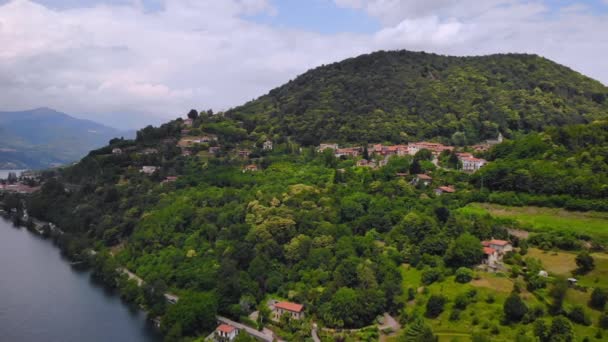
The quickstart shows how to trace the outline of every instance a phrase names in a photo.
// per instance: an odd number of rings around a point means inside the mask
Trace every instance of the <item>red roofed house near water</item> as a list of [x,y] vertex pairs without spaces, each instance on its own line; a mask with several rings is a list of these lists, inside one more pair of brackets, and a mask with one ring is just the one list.
[[303,318],[304,314],[303,309],[303,305],[295,303],[287,302],[277,302],[272,305],[273,318],[278,321],[284,314],[289,314],[291,318],[295,319],[299,319]]

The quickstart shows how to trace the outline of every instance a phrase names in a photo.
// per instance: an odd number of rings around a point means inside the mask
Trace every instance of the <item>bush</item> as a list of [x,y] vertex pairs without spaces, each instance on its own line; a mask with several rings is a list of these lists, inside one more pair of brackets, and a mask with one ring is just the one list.
[[456,270],[455,275],[455,280],[460,283],[466,283],[470,282],[473,278],[473,271],[470,269],[465,267],[461,267]]
[[505,314],[506,319],[511,322],[517,322],[521,321],[526,314],[528,310],[527,306],[525,304],[517,294],[513,293],[505,300],[505,302],[503,306],[503,310]]
[[452,321],[456,321],[460,320],[461,310],[454,308],[456,309],[453,309],[451,313],[450,312],[449,320]]
[[582,306],[578,305],[579,306],[576,306],[568,313],[568,317],[572,322],[588,326],[591,325],[591,321],[589,317]]
[[603,329],[608,329],[608,314],[607,312],[603,312],[599,317],[598,322],[598,326]]
[[589,305],[591,307],[599,310],[603,310],[608,300],[608,295],[605,290],[604,290],[600,288],[595,288],[592,293],[590,298]]
[[432,295],[427,302],[426,307],[426,311],[425,316],[431,318],[435,318],[441,314],[444,310],[444,306],[447,301],[446,297],[445,297],[441,295]]
[[443,274],[440,269],[436,268],[428,268],[423,271],[421,276],[422,282],[425,285],[429,285],[435,282],[443,280]]
[[580,274],[585,274],[594,269],[595,266],[593,257],[586,251],[583,251],[577,255],[576,259],[576,263],[578,267],[577,272]]

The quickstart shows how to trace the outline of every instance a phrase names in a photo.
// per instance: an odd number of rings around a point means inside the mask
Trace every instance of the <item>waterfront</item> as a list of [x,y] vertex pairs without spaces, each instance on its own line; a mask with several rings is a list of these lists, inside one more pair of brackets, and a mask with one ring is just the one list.
[[20,342],[39,341],[75,342],[80,341],[157,341],[161,340],[152,323],[146,320],[146,315],[138,309],[123,302],[118,295],[92,280],[88,271],[77,270],[71,267],[66,259],[62,258],[58,249],[49,241],[41,238],[23,229],[16,228],[9,222],[0,217],[0,334],[2,341]]

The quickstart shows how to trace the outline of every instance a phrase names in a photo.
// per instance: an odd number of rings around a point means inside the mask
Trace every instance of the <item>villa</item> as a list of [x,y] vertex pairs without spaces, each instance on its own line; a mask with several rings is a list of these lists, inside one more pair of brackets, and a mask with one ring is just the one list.
[[279,321],[284,314],[288,314],[291,319],[300,319],[304,317],[303,305],[295,303],[289,302],[280,302],[276,301],[271,304],[272,312],[272,316],[275,321]]

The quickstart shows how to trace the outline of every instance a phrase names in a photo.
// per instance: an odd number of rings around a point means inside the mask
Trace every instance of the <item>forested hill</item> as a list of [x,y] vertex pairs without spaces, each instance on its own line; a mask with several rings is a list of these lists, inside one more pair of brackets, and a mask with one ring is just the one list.
[[462,143],[464,133],[465,143],[472,143],[488,138],[494,138],[499,131],[508,136],[514,131],[538,131],[549,125],[584,123],[605,117],[608,112],[608,88],[598,82],[568,68],[536,55],[514,54],[494,55],[479,57],[450,57],[420,52],[399,51],[387,52],[383,51],[361,56],[311,70],[266,95],[228,112],[234,118],[243,121],[248,129],[280,136],[293,136],[299,143],[314,144],[326,140],[368,142],[390,141],[396,142],[435,137],[450,139],[457,131],[454,142]]

